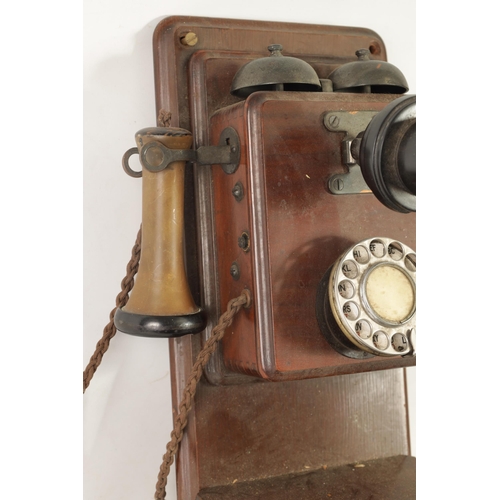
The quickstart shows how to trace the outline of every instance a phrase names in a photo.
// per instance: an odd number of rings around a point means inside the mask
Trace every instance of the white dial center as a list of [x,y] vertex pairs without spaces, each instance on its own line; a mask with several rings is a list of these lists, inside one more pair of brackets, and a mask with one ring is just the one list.
[[413,310],[415,302],[415,293],[410,280],[402,270],[390,265],[379,265],[368,276],[366,282],[366,297],[372,310],[381,318],[387,321],[394,322],[400,322],[408,318]]

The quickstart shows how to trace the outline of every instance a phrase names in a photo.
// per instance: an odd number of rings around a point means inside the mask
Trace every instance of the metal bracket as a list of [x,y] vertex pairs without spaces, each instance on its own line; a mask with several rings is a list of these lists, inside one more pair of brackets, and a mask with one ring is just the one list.
[[238,134],[235,129],[231,127],[227,127],[222,132],[219,139],[219,146],[214,146],[200,147],[197,151],[198,157],[197,162],[203,165],[207,164],[220,164],[223,170],[227,174],[233,174],[237,169],[239,165],[241,153],[240,142]]
[[[180,150],[171,149],[157,141],[150,142],[143,147],[140,154],[140,160],[143,167],[152,172],[158,172],[164,170],[172,163],[180,161],[187,161],[196,162],[202,165],[209,165],[220,164],[225,173],[230,174],[234,173],[238,168],[241,154],[239,137],[236,131],[231,127],[227,127],[221,134],[218,146],[202,146],[195,150],[190,149]],[[128,161],[133,154],[139,154],[138,148],[132,148],[124,154],[122,161],[122,165],[126,173],[133,177],[142,177],[142,172],[135,171],[130,168]]]
[[372,192],[365,182],[359,165],[356,164],[349,166],[349,172],[345,174],[338,174],[331,177],[328,181],[328,188],[331,193],[335,195],[360,194],[370,193]]
[[342,156],[343,162],[349,169],[348,173],[332,175],[328,182],[328,188],[332,194],[339,195],[370,193],[372,192],[364,180],[361,169],[352,153],[351,147],[356,140],[357,136],[364,131],[372,119],[377,113],[377,111],[357,111],[353,112],[341,111],[331,111],[324,114],[324,125],[329,131],[336,132],[345,132],[345,137],[342,143]]

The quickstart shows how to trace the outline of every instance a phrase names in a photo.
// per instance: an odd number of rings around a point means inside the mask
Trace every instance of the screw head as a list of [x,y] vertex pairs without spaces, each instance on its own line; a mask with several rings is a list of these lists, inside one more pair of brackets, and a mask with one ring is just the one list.
[[241,182],[237,182],[233,188],[232,191],[232,193],[234,197],[238,202],[242,200],[244,195],[243,184],[242,186]]
[[184,34],[183,34],[180,39],[180,40],[182,44],[187,46],[191,46],[191,47],[196,45],[198,41],[198,38],[195,32],[189,32]]
[[248,252],[250,248],[250,237],[248,233],[247,232],[243,232],[238,238],[238,245],[244,252]]
[[330,126],[330,127],[334,128],[338,127],[340,121],[338,117],[339,116],[331,115],[328,117],[328,123]]
[[333,176],[329,179],[328,183],[328,187],[331,193],[334,194],[341,192],[344,188],[344,183],[342,179],[337,176]]
[[333,131],[334,131],[339,127],[340,123],[340,119],[335,113],[335,112],[330,111],[324,115],[323,121],[324,125],[328,130]]
[[234,261],[230,268],[230,274],[236,282],[240,277],[240,272],[238,264],[235,262]]

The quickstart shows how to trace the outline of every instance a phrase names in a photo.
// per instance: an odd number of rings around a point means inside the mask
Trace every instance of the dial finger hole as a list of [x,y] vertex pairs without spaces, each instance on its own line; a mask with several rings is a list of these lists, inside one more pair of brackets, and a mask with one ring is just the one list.
[[355,330],[359,337],[363,339],[367,339],[371,337],[372,330],[371,326],[369,322],[365,320],[361,320],[357,322],[355,326]]
[[413,254],[408,254],[405,258],[405,265],[408,270],[414,272],[416,272],[416,254],[412,253]]
[[357,277],[358,275],[358,268],[355,262],[351,260],[346,260],[342,265],[342,273],[343,273],[345,277],[353,279]]
[[375,346],[376,347],[381,350],[385,350],[388,348],[389,344],[389,339],[386,333],[381,331],[379,331],[373,334],[373,342]]
[[375,239],[370,242],[369,248],[372,255],[378,258],[380,258],[384,256],[386,252],[385,246],[383,242],[381,240]]
[[357,304],[353,302],[347,302],[343,307],[343,313],[345,317],[349,320],[353,321],[357,319],[359,316],[359,308]]
[[392,242],[388,247],[388,253],[391,258],[396,261],[400,261],[403,257],[404,253],[401,244],[400,244],[396,242]]
[[408,341],[406,336],[401,333],[397,333],[392,336],[391,343],[393,348],[398,352],[403,352],[407,350],[408,346]]
[[341,296],[346,299],[349,299],[353,297],[355,293],[355,288],[353,284],[349,281],[348,280],[344,280],[338,284],[338,291]]
[[354,248],[353,252],[353,256],[356,261],[357,262],[361,264],[366,264],[370,259],[370,255],[368,251],[364,246],[360,245],[359,245]]

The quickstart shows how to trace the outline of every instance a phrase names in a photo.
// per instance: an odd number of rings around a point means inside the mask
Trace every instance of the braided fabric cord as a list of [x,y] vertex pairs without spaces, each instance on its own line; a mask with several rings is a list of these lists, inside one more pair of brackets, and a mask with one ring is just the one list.
[[238,312],[242,306],[249,306],[251,301],[249,290],[244,290],[240,296],[229,301],[226,312],[222,314],[216,327],[213,329],[210,337],[198,355],[193,367],[189,378],[183,392],[183,396],[176,416],[174,422],[174,428],[171,434],[171,439],[167,446],[167,450],[163,457],[163,461],[160,468],[154,500],[162,500],[166,498],[166,490],[167,478],[176,453],[177,453],[188,419],[188,415],[191,409],[198,383],[202,376],[203,370],[224,334],[227,327],[231,325],[234,317]]
[[131,258],[127,266],[127,273],[121,283],[121,290],[116,299],[116,307],[111,311],[109,316],[110,320],[103,330],[103,336],[96,345],[96,349],[83,373],[83,394],[89,385],[94,375],[102,360],[103,356],[108,349],[110,341],[115,335],[117,330],[114,324],[114,318],[116,310],[124,306],[128,301],[130,292],[134,285],[134,278],[138,270],[141,251],[141,240],[142,228],[140,228],[132,252]]
[[169,127],[171,122],[172,117],[172,113],[163,109],[160,109],[157,120],[157,123],[159,127]]

